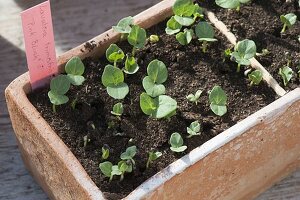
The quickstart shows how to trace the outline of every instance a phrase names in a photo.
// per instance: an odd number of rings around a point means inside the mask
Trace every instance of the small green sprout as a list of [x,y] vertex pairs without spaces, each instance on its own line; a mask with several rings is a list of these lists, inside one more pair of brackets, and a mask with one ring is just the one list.
[[248,74],[248,77],[251,82],[250,81],[250,86],[254,85],[252,84],[256,85],[260,85],[259,84],[262,80],[263,75],[261,71],[260,70],[256,70]]
[[180,32],[180,31],[182,27],[182,25],[177,22],[174,17],[173,15],[168,21],[167,23],[167,27],[166,27],[165,31],[168,35],[172,35],[177,33]]
[[177,102],[173,99],[170,97],[166,95],[161,95],[155,98],[150,97],[148,94],[144,93],[143,92],[140,96],[140,106],[142,110],[145,114],[158,119],[163,118],[169,118],[175,114],[176,112],[177,106]]
[[132,163],[129,161],[130,162],[126,161],[119,161],[118,164],[118,170],[121,172],[120,177],[121,175],[120,180],[121,182],[124,178],[124,175],[126,172],[131,173],[133,169]]
[[105,160],[109,157],[110,153],[109,148],[107,145],[104,145],[102,148],[102,159]]
[[201,90],[197,90],[195,94],[190,94],[187,96],[185,97],[189,100],[187,101],[193,102],[197,105],[199,99],[203,91]]
[[256,53],[256,56],[266,56],[270,54],[270,51],[267,49],[262,49],[262,52],[260,53]]
[[187,127],[187,134],[188,132],[189,136],[186,137],[189,138],[190,138],[197,135],[201,135],[200,129],[201,131],[201,126],[199,122],[197,121],[195,121],[191,123],[189,127]]
[[251,40],[246,39],[242,41],[239,41],[236,45],[234,49],[234,51],[231,55],[233,60],[237,63],[238,63],[237,72],[240,72],[241,65],[249,65],[251,64],[250,59],[254,57],[256,54],[256,47],[255,42]]
[[122,62],[125,56],[123,51],[115,44],[111,44],[107,50],[106,51],[106,57],[109,62],[114,63],[114,66],[117,67],[117,63],[120,62]]
[[146,32],[143,28],[142,28],[136,25],[133,25],[132,28],[131,32],[129,34],[127,39],[128,39],[129,44],[131,44],[133,46],[132,55],[134,58],[136,49],[138,49],[143,48],[146,42],[146,37],[147,39]]
[[133,25],[133,21],[134,21],[133,17],[129,16],[127,17],[126,17],[122,19],[118,22],[117,26],[114,26],[112,27],[114,31],[124,34],[129,34],[131,31],[131,26]]
[[225,48],[223,55],[224,55],[223,62],[225,62],[227,58],[230,58],[231,56],[231,52],[232,54],[231,48],[227,48],[226,50]]
[[213,28],[209,23],[205,22],[200,22],[196,25],[195,30],[196,34],[199,39],[197,39],[201,42],[203,42],[202,45],[202,50],[205,54],[206,53],[208,44],[208,42],[213,42],[218,40],[214,38],[215,33]]
[[227,105],[226,107],[227,101],[227,96],[223,89],[219,86],[214,86],[214,88],[210,91],[209,96],[210,107],[213,112],[217,115],[219,116],[223,116],[227,111]]
[[85,80],[86,79],[82,76],[84,72],[85,68],[85,67],[80,58],[78,57],[73,57],[66,63],[65,68],[65,72],[66,72],[71,84],[78,86],[78,85],[82,85],[82,84]]
[[170,149],[174,152],[178,152],[177,153],[185,151],[187,148],[187,146],[183,146],[183,140],[180,134],[176,132],[172,134],[170,138],[169,142],[171,145]]
[[150,35],[149,39],[151,43],[155,43],[159,41],[159,36],[157,35]]
[[50,91],[48,92],[48,96],[50,100],[50,101],[53,105],[52,106],[53,112],[56,113],[56,107],[57,105],[61,105],[66,103],[70,100],[69,99],[65,94],[69,91],[70,87],[70,80],[67,75],[58,75],[51,80],[50,85]]
[[147,69],[147,74],[149,75],[144,78],[142,83],[146,93],[152,97],[156,97],[160,95],[165,94],[165,87],[161,84],[163,83],[167,80],[168,76],[168,73],[167,68],[163,62],[156,59],[152,61],[151,61],[148,66]]
[[112,109],[111,114],[118,116],[121,116],[123,113],[123,104],[121,103],[116,103],[113,107],[113,111]]
[[152,162],[156,160],[163,155],[162,154],[162,153],[157,151],[157,152],[150,151],[148,155],[148,159],[146,164],[146,168],[149,168],[151,163],[154,163]]
[[292,77],[294,72],[293,71],[290,67],[286,66],[283,67],[279,69],[279,74],[282,78],[284,86],[287,86],[288,82],[290,81]]
[[112,181],[114,175],[119,175],[122,174],[118,172],[116,173],[115,169],[113,174],[113,164],[111,162],[107,161],[104,162],[99,164],[99,167],[101,171],[105,176],[110,178],[109,181]]
[[281,32],[282,33],[284,33],[286,30],[286,28],[289,28],[296,23],[297,19],[297,16],[293,13],[288,13],[290,14],[282,15],[281,14],[280,19],[283,24],[284,24],[282,29]]
[[88,137],[88,135],[85,135],[83,138],[84,144],[84,148],[86,148],[88,143],[91,141]]
[[236,9],[238,12],[240,9],[240,4],[248,3],[251,0],[215,0],[215,3],[219,6],[223,8],[230,9]]
[[174,18],[177,22],[183,26],[190,26],[194,23],[197,18],[198,17],[202,17],[203,10],[200,8],[198,4],[194,4],[193,1],[194,0],[176,0],[172,8],[175,15]]
[[122,153],[120,157],[122,160],[130,160],[133,165],[135,165],[135,162],[133,158],[136,154],[137,150],[136,146],[130,146],[132,147],[128,147],[125,152]]
[[124,82],[124,75],[121,69],[118,68],[111,65],[107,65],[104,70],[104,71],[102,75],[102,84],[106,87],[107,91],[108,94],[115,99],[124,99],[125,97],[129,92],[129,88],[127,84],[125,83]]
[[123,70],[126,74],[132,74],[136,73],[139,69],[139,67],[137,63],[135,58],[133,56],[129,55],[126,56],[125,66]]
[[194,33],[195,32],[191,29],[184,29],[184,32],[180,32],[176,34],[176,38],[178,42],[182,45],[186,45],[190,43],[193,37]]

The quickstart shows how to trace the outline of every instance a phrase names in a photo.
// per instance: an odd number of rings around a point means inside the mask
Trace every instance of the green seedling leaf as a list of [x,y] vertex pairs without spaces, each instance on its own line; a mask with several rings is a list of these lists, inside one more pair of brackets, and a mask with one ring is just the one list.
[[54,105],[61,105],[67,103],[69,100],[69,98],[65,95],[56,94],[55,92],[51,91],[48,92],[48,98],[49,96],[50,102]]
[[181,16],[185,16],[189,17],[193,15],[195,11],[195,7],[193,1],[194,0],[176,0],[172,8],[175,15]]
[[108,147],[104,146],[102,148],[102,159],[105,160],[109,157],[110,152]]
[[124,75],[121,69],[118,68],[111,65],[107,65],[104,70],[103,74],[102,75],[102,83],[106,88],[107,86],[107,91],[110,96],[116,99],[123,99],[128,94],[129,90],[128,84],[124,83]]
[[124,175],[126,172],[131,173],[133,168],[131,163],[129,161],[129,163],[125,161],[120,161],[118,164],[118,169],[121,173],[120,181],[122,181],[124,179]]
[[143,80],[143,82],[142,83],[145,90],[148,95],[152,97],[157,97],[157,96],[165,94],[165,86],[161,84],[158,84],[154,83],[154,81],[148,76],[146,76]]
[[256,47],[255,42],[251,40],[246,39],[237,43],[234,49],[234,51],[231,55],[233,60],[237,63],[238,63],[237,72],[241,71],[240,70],[241,65],[250,65],[250,59],[254,57],[256,54]]
[[125,56],[123,51],[115,44],[111,44],[107,50],[106,51],[106,57],[109,62],[113,63],[122,62],[122,60],[123,60]]
[[105,176],[111,178],[111,180],[113,175],[112,172],[113,164],[110,162],[106,161],[104,162],[99,164],[99,167],[101,171]]
[[65,67],[65,71],[67,74],[76,75],[80,75],[80,76],[84,73],[85,67],[83,63],[80,58],[76,56],[77,57],[73,57],[66,63]]
[[205,22],[200,22],[196,25],[195,29],[196,35],[199,39],[199,41],[204,41],[211,42],[216,41],[218,40],[214,38],[215,34],[215,32],[213,28],[209,23]]
[[195,121],[191,123],[189,127],[187,127],[187,133],[189,134],[188,138],[189,138],[196,135],[201,135],[200,128],[201,130],[201,126],[199,122],[197,121]]
[[120,157],[122,160],[130,160],[134,166],[135,164],[135,160],[134,162],[133,158],[136,154],[137,150],[136,146],[130,146],[132,147],[128,147],[125,152],[122,153]]
[[144,93],[143,92],[140,96],[140,106],[142,110],[145,114],[158,119],[163,118],[168,118],[173,115],[175,111],[176,113],[177,103],[174,99],[166,95],[161,95],[155,98],[151,98],[148,94]]
[[223,8],[230,9],[235,9],[239,11],[240,7],[240,4],[243,4],[248,2],[251,0],[215,0],[215,3],[219,6]]
[[55,77],[51,80],[50,85],[50,90],[54,93],[61,95],[63,95],[67,93],[69,91],[70,87],[70,82],[67,76],[65,75],[59,75]]
[[167,80],[168,76],[168,72],[166,66],[163,62],[156,59],[152,61],[151,61],[148,66],[147,68],[147,72],[150,79],[155,83],[161,84],[165,82]]
[[185,97],[189,100],[187,101],[193,102],[197,105],[199,99],[203,91],[201,90],[197,90],[195,94],[190,94],[187,96]]
[[293,71],[290,67],[286,66],[279,69],[279,74],[282,78],[284,85],[285,86],[287,86],[288,82],[290,81],[292,77],[294,72]]
[[162,156],[162,153],[157,151],[157,152],[150,151],[148,155],[148,160],[147,161],[146,168],[149,168],[150,164],[152,163],[160,157]]
[[183,140],[180,134],[176,132],[172,134],[170,138],[169,142],[171,145],[170,149],[174,152],[178,152],[177,153],[185,151],[187,148],[187,146],[183,146]]
[[186,45],[190,43],[194,34],[194,31],[191,29],[185,29],[184,32],[178,32],[180,33],[176,34],[176,38],[181,45]]
[[227,96],[223,89],[219,86],[214,86],[214,87],[211,91],[209,95],[209,99],[210,105],[211,110],[217,115],[219,116],[223,116],[227,111],[227,105],[226,107],[227,101]]
[[281,14],[280,19],[283,24],[284,24],[282,29],[281,32],[282,33],[284,33],[287,27],[288,28],[289,28],[296,23],[297,19],[297,16],[293,13],[288,13],[290,14],[282,15]]
[[183,17],[176,15],[175,14],[174,18],[177,22],[183,26],[191,26],[194,22],[195,21],[194,18],[190,17]]
[[254,71],[249,74],[248,73],[248,77],[251,82],[250,81],[250,86],[254,85],[252,84],[256,85],[260,85],[259,84],[262,80],[263,75],[261,71],[260,70],[256,70]]
[[122,103],[118,103],[113,106],[113,111],[112,109],[111,114],[118,116],[121,116],[123,113],[123,104]]
[[149,39],[151,43],[155,43],[159,41],[159,36],[157,35],[150,35]]
[[168,21],[167,23],[167,27],[166,27],[165,31],[168,35],[172,35],[177,33],[180,32],[180,31],[182,27],[182,25],[177,22],[174,17],[173,15]]
[[72,85],[76,85],[77,86],[82,85],[85,80],[85,79],[84,77],[80,75],[75,75],[69,74],[66,76],[70,79],[69,80]]
[[143,28],[138,27],[140,26],[134,25],[133,24],[132,29],[128,36],[128,41],[133,47],[138,48],[143,48],[146,42],[146,37],[147,39],[146,32]]
[[118,22],[117,26],[114,26],[112,27],[114,31],[121,33],[127,34],[131,32],[131,26],[133,25],[133,21],[134,21],[133,17],[129,16],[127,17],[126,17],[122,19]]
[[125,64],[124,72],[127,74],[132,74],[136,73],[139,69],[139,67],[134,57],[132,56],[127,55],[126,59]]

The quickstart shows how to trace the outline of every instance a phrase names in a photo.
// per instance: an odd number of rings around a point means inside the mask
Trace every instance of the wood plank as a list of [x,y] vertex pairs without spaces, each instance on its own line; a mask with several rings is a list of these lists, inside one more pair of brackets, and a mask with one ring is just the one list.
[[[0,199],[28,200],[37,199],[41,200],[48,199],[45,194],[28,173],[24,166],[19,153],[5,104],[4,93],[5,87],[16,77],[26,71],[26,61],[22,36],[22,32],[19,12],[36,4],[44,0],[34,0],[30,1],[24,0],[16,1],[0,1],[0,68],[2,77],[0,79],[0,164]],[[66,0],[62,1],[56,0],[52,0],[53,21],[57,50],[58,54],[70,49],[108,29],[120,19],[129,15],[133,15],[158,2],[158,0],[115,0],[107,1],[91,0],[87,1],[73,0]],[[257,200],[284,200],[288,199],[293,200],[300,199],[300,170],[285,179],[260,196]]]

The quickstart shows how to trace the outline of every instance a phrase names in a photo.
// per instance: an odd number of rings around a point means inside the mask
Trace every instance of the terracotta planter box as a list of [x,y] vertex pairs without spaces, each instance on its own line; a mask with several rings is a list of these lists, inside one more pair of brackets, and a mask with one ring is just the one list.
[[[293,171],[300,167],[300,88],[288,93],[283,90],[269,74],[256,60],[252,60],[252,66],[264,70],[264,79],[282,97],[234,126],[215,137],[172,164],[148,180],[124,199],[180,199],[220,199],[224,200],[251,199]],[[29,101],[26,95],[31,92],[28,73],[25,73],[12,82],[6,89],[6,99],[11,119],[21,153],[26,166],[51,199],[105,199],[102,193],[92,181],[73,154],[41,116]],[[105,33],[94,38],[97,47],[91,51],[86,50],[83,45],[71,50],[58,58],[61,67],[73,56],[77,55],[82,58],[95,55],[100,56],[110,44],[116,42],[120,35],[110,30]],[[145,28],[150,27],[168,17],[172,14],[171,7],[175,0],[165,0],[135,17],[136,23]],[[234,43],[236,38],[227,31],[223,24],[215,19],[212,13],[207,12],[209,19],[217,28],[222,29],[229,40]]]

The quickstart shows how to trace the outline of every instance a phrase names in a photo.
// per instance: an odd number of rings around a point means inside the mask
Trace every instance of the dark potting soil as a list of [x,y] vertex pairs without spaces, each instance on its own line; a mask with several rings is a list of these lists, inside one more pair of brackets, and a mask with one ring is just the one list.
[[[223,51],[231,45],[218,32],[216,36],[218,41],[211,44],[206,54],[202,53],[200,42],[196,38],[187,46],[181,46],[173,36],[166,35],[164,31],[166,20],[148,30],[148,35],[153,34],[159,35],[160,41],[153,44],[149,43],[141,50],[137,52],[138,61],[140,68],[135,75],[126,75],[125,81],[129,86],[130,92],[123,101],[124,113],[119,120],[110,113],[114,104],[118,102],[109,96],[101,83],[101,77],[104,67],[108,63],[105,57],[101,57],[95,60],[89,59],[84,60],[86,68],[84,75],[86,80],[82,86],[72,88],[67,94],[71,100],[77,99],[76,109],[72,110],[70,104],[57,107],[57,113],[53,113],[47,94],[47,88],[29,95],[30,100],[37,109],[75,155],[95,183],[105,194],[110,199],[119,199],[125,196],[150,177],[184,155],[256,111],[272,102],[276,99],[276,94],[264,82],[257,86],[249,87],[249,82],[242,73],[236,73],[236,63],[229,61],[223,62]],[[163,119],[159,120],[151,118],[142,113],[139,104],[139,96],[143,91],[142,80],[146,75],[146,66],[154,59],[158,59],[164,62],[168,68],[169,77],[165,85],[167,90],[166,94],[177,100],[178,106],[177,113],[170,121]],[[111,183],[101,172],[98,166],[101,161],[101,148],[104,144],[109,145],[111,152],[108,160],[115,164],[120,160],[119,156],[128,146],[136,145],[139,153],[135,156],[136,168],[132,173],[125,175],[125,179],[121,183],[116,177]],[[222,117],[218,117],[210,110],[208,100],[208,93],[215,85],[219,85],[225,90],[228,97],[228,113]],[[184,153],[175,153],[170,150],[168,142],[170,135],[174,132],[181,133],[188,148]],[[202,123],[202,135],[187,139],[186,127],[196,120]],[[149,169],[145,167],[149,150],[157,150],[163,153],[162,157],[153,163]],[[186,96],[191,93],[195,93],[199,88],[204,91],[197,106],[196,104],[187,101]],[[125,41],[117,44],[126,52],[131,52],[131,48]],[[83,138],[86,134],[91,139],[86,148],[83,147]],[[95,129],[91,128],[93,122]]]
[[[261,52],[262,49],[267,49],[271,52],[269,55],[261,57],[256,57],[261,64],[265,67],[284,89],[288,91],[300,86],[300,79],[298,73],[299,69],[297,67],[300,63],[300,42],[298,38],[300,34],[300,10],[298,0],[293,0],[289,3],[284,0],[252,0],[251,3],[241,5],[240,13],[234,10],[229,10],[218,7],[215,3],[206,3],[206,6],[215,13],[219,20],[223,21],[230,30],[236,35],[238,40],[249,39],[254,40],[257,46],[257,52]],[[286,65],[289,59],[291,60],[290,67],[294,70],[294,75],[289,84],[285,88],[282,79],[278,73],[280,68]],[[293,13],[297,15],[297,21],[291,28],[286,30],[283,34],[280,33],[283,26],[280,20],[280,15],[284,14]]]

